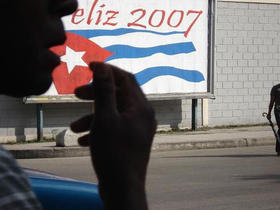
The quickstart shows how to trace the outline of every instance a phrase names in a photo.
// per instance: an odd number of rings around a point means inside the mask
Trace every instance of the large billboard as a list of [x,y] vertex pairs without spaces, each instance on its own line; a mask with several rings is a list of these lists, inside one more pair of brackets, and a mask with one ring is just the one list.
[[79,8],[71,15],[62,19],[67,33],[67,39],[64,45],[55,47],[51,49],[61,57],[61,65],[56,68],[53,73],[53,83],[51,87],[44,95],[49,96],[60,96],[71,95],[76,87],[91,82],[93,74],[88,68],[88,64],[93,61],[100,61],[115,65],[134,74],[145,94],[151,95],[179,94],[184,95],[209,93],[211,84],[210,56],[211,30],[211,1],[205,0],[110,0],[78,0]]

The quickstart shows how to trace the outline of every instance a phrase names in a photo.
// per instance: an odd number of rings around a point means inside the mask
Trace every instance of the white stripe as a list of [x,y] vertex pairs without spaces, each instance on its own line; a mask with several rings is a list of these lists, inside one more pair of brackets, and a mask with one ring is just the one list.
[[151,47],[155,46],[171,44],[191,41],[184,37],[184,34],[162,35],[147,33],[142,32],[138,32],[136,33],[131,33],[118,36],[105,36],[95,37],[88,39],[94,42],[100,46],[104,48],[113,45],[128,45],[136,47]]
[[142,90],[147,94],[151,94],[158,93],[156,94],[173,93],[185,93],[206,92],[207,90],[207,82],[203,81],[199,83],[195,83],[189,82],[179,78],[177,78],[173,76],[162,76],[155,78],[150,81],[147,83],[141,86]]
[[136,73],[150,67],[161,66],[171,66],[177,68],[191,70],[198,70],[199,63],[196,60],[197,56],[193,53],[185,54],[180,54],[171,56],[163,54],[159,53],[161,54],[155,54],[151,56],[143,58],[131,59],[118,59],[107,62],[113,65],[115,65],[128,71],[132,73]]

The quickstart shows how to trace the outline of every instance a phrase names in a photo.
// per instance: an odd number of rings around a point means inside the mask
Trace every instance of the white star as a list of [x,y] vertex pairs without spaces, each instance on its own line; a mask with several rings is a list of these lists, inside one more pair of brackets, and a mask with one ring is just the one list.
[[70,74],[76,66],[88,66],[83,60],[82,58],[85,53],[85,51],[80,52],[78,51],[74,51],[74,50],[67,46],[66,47],[66,53],[65,55],[61,57],[61,61],[65,62],[67,66],[68,72]]

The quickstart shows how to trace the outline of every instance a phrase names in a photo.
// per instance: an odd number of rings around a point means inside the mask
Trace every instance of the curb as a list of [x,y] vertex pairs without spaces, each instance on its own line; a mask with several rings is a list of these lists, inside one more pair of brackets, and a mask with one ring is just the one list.
[[[165,151],[188,150],[209,149],[228,148],[245,147],[254,146],[258,146],[275,145],[275,139],[271,137],[265,137],[263,138],[243,138],[228,140],[197,141],[173,142],[154,142],[152,146],[152,151],[155,152]],[[27,149],[9,149],[12,155],[17,159],[23,159],[44,158],[51,158],[74,157],[80,157],[89,156],[91,151],[86,147],[80,147],[76,146],[74,147],[55,147],[40,149],[41,148]]]
[[25,159],[44,158],[53,158],[72,157],[78,157],[89,156],[90,154],[89,148],[85,147],[70,147],[72,148],[66,147],[68,148],[62,147],[54,147],[56,148],[44,149],[30,149],[18,150],[10,149],[9,152],[17,159]]
[[270,137],[265,137],[267,138],[247,138],[228,140],[203,141],[183,142],[177,142],[171,143],[173,142],[163,143],[154,143],[152,147],[152,151],[161,151],[182,150],[189,150],[208,149],[229,148],[241,147],[258,146],[274,145],[275,143],[275,139]]

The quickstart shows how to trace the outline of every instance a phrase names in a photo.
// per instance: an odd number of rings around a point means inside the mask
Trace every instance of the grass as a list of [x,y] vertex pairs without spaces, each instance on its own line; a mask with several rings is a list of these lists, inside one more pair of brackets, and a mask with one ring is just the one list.
[[39,141],[36,139],[29,140],[25,141],[15,141],[17,140],[9,142],[8,142],[4,144],[10,145],[19,144],[23,144],[38,143],[52,142],[56,142],[55,141],[54,139],[46,138],[42,138],[44,139]]
[[261,123],[263,124],[250,124],[232,125],[221,126],[207,127],[199,127],[194,131],[190,128],[180,129],[162,130],[155,132],[158,134],[174,134],[180,132],[190,132],[203,131],[207,131],[215,129],[228,129],[241,128],[252,127],[263,126],[267,126],[270,124],[266,123]]
[[[221,126],[209,127],[200,127],[198,128],[194,131],[190,128],[182,129],[176,129],[164,130],[160,130],[155,133],[160,134],[171,134],[191,132],[207,131],[214,129],[225,129],[244,128],[249,127],[264,126],[268,126],[268,123],[264,123],[262,124],[252,124],[234,125]],[[4,143],[7,144],[11,145],[18,144],[25,144],[36,143],[55,142],[55,139],[51,138],[43,138],[43,140],[39,141],[36,139],[34,139],[26,141],[15,141]]]

